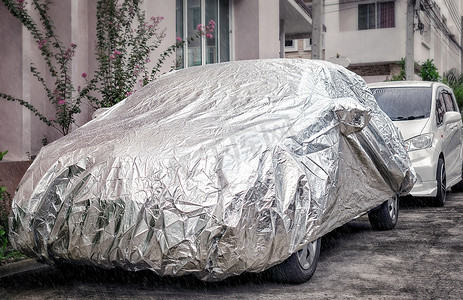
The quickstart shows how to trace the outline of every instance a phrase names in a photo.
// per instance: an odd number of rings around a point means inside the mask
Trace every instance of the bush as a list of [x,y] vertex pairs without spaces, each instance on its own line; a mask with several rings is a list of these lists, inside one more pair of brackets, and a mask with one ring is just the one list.
[[[0,185],[0,257],[3,257],[5,252],[8,241],[8,233],[7,235],[8,227],[8,207],[7,203],[10,199],[9,195],[6,190],[6,187],[4,187]],[[7,153],[7,151],[3,152],[0,151],[0,162]],[[0,183],[1,185],[1,180]]]
[[424,62],[421,66],[421,70],[420,75],[423,81],[439,81],[440,77],[439,72],[438,74],[437,68],[434,64],[432,59],[428,59],[428,60]]
[[[12,249],[9,244],[8,235],[8,217],[10,209],[11,195],[7,191],[6,187],[1,186],[1,179],[0,181],[0,265],[5,264],[3,263],[19,260],[26,258],[26,256],[19,252]],[[2,152],[0,150],[0,162],[8,151]]]

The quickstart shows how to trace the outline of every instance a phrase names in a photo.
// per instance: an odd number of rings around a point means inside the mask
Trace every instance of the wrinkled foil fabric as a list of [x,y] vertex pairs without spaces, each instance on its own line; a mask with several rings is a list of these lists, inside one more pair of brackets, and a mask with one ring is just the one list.
[[10,225],[10,238],[15,248],[52,263],[65,262],[96,265],[105,268],[120,267],[127,270],[149,269],[160,275],[178,276],[191,273],[203,280],[218,280],[244,272],[259,272],[283,261],[306,244],[361,215],[397,194],[407,194],[414,184],[415,174],[399,133],[390,120],[379,108],[364,81],[358,76],[339,66],[321,61],[280,59],[231,62],[190,68],[165,75],[70,134],[43,148],[23,178],[14,199]]

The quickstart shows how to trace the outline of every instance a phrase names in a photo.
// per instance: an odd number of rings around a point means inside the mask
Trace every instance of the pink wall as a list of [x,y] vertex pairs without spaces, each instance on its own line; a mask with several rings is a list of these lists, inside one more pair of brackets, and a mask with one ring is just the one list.
[[[0,69],[0,91],[25,100],[31,103],[44,115],[50,117],[54,116],[54,108],[49,102],[41,85],[30,73],[30,62],[34,62],[42,74],[47,74],[47,68],[41,56],[36,42],[15,18],[11,16],[4,4],[0,2],[0,61],[2,65]],[[49,12],[55,24],[56,30],[64,45],[77,44],[76,54],[70,67],[70,75],[76,87],[85,85],[81,73],[91,74],[96,70],[97,62],[94,55],[96,39],[96,0],[61,0],[55,1]],[[0,151],[9,151],[8,155],[4,157],[4,161],[28,160],[30,156],[37,155],[42,146],[42,140],[45,136],[50,143],[62,135],[55,129],[46,125],[19,104],[0,99]],[[166,19],[160,25],[166,28],[167,35],[157,53],[153,53],[152,66],[163,50],[175,42],[175,1],[145,1],[143,7],[146,11],[146,17],[162,16]],[[90,120],[93,110],[89,104],[84,103],[81,107],[82,113],[76,117],[76,124],[71,128],[75,129]],[[165,71],[169,70],[175,56],[165,63]],[[50,83],[51,77],[46,75],[45,80]]]
[[264,58],[279,58],[279,0],[234,0],[234,27],[235,59],[240,60]]
[[235,53],[235,59],[238,60],[254,59],[259,57],[259,41],[258,37],[259,31],[259,16],[258,12],[259,8],[259,0],[234,0],[234,31]]
[[[12,17],[4,5],[0,3],[0,59],[1,63],[0,74],[0,92],[8,94],[20,98],[22,97],[22,70],[21,25],[19,21]],[[10,102],[0,99],[0,151],[4,152],[9,149],[9,153],[3,160],[19,160],[25,158],[25,153],[21,154],[23,149],[27,149],[27,145],[23,145],[22,135],[24,123],[23,113],[24,109],[16,103]]]

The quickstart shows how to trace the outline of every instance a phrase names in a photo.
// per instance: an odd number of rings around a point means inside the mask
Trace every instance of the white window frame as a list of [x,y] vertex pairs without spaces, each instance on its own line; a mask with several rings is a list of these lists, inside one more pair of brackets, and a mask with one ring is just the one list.
[[292,41],[293,45],[291,46],[286,46],[285,44],[285,52],[297,52],[298,50],[298,41],[297,39],[293,39]]
[[311,51],[311,38],[305,38],[307,39],[303,39],[303,50],[306,51]]
[[[188,36],[188,23],[187,19],[188,13],[188,0],[183,0],[183,40],[187,40]],[[229,44],[230,62],[232,59],[232,38],[231,31],[232,25],[232,7],[233,0],[230,0],[228,5],[229,5]],[[203,35],[201,38],[201,65],[206,65],[206,39]],[[183,64],[184,68],[188,68],[188,43],[185,43],[183,50]],[[205,6],[205,0],[200,0],[201,10],[201,24],[205,26],[206,24],[205,15],[206,11]],[[217,62],[220,62],[221,53],[220,40],[220,30],[216,30],[217,38],[219,42],[217,46]],[[220,8],[219,1],[221,0],[216,0],[218,12],[217,17],[217,26],[220,26]]]

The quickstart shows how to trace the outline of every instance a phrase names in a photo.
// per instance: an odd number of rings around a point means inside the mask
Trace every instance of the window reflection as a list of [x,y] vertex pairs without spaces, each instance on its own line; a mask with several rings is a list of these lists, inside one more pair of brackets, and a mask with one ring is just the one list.
[[[187,0],[187,12],[188,36],[193,36],[196,32],[198,24],[201,24],[201,0]],[[203,64],[202,63],[201,40],[202,39],[198,38],[188,43],[188,65],[189,67]]]
[[212,19],[216,25],[212,33],[212,38],[196,38],[176,51],[177,69],[193,66],[228,61],[230,60],[230,33],[229,10],[230,0],[176,0],[176,31],[177,37],[185,40],[188,37],[194,36],[197,32],[197,28],[200,23],[205,28]]

